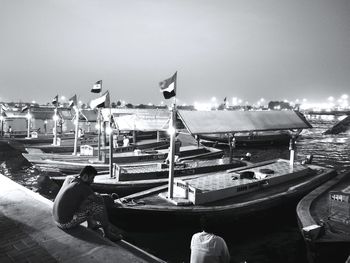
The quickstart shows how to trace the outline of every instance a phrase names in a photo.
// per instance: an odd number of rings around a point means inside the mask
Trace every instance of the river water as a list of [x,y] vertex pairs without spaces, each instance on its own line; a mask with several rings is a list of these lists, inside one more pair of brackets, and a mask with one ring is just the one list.
[[[261,263],[266,262],[307,262],[303,240],[298,230],[295,209],[295,204],[290,204],[265,214],[250,218],[243,222],[234,222],[220,226],[217,234],[224,238],[229,248],[233,262]],[[304,159],[307,155],[312,154],[314,164],[335,168],[340,172],[350,170],[350,145],[349,132],[336,135],[323,135],[324,131],[332,126],[342,118],[331,115],[314,115],[305,117],[313,124],[313,129],[303,131],[297,142],[297,159]],[[149,229],[137,230],[133,231],[132,227],[127,229],[126,239],[132,243],[169,262],[188,262],[190,254],[190,243],[191,237],[195,232],[199,231],[199,227],[191,227],[179,226],[174,229]],[[34,191],[37,191],[37,179],[41,174],[20,156],[1,159],[0,172]],[[284,147],[276,147],[254,148],[236,149],[234,155],[243,155],[247,152],[252,153],[252,162],[261,161],[276,158],[289,158],[288,144]]]

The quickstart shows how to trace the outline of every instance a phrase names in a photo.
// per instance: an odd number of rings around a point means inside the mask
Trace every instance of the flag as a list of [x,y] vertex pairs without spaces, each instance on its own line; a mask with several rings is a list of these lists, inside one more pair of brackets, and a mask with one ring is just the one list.
[[92,93],[100,93],[102,90],[102,80],[97,81],[95,84],[94,84],[92,89],[91,90]]
[[72,106],[77,106],[77,96],[75,95],[69,99],[69,108],[74,107]]
[[99,108],[103,107],[106,108],[110,107],[110,98],[109,91],[107,91],[100,97],[91,101],[90,103],[90,107],[93,109],[95,108]]
[[26,105],[22,107],[21,112],[22,113],[28,110],[29,110],[29,106],[27,105]]
[[163,93],[163,95],[165,99],[169,99],[175,96],[176,94],[176,86],[177,72],[175,72],[175,74],[171,77],[159,83],[161,93],[162,91]]
[[8,111],[9,109],[6,105],[2,104],[1,105],[1,111],[4,112]]
[[58,103],[58,95],[57,95],[53,98],[52,103],[52,104],[56,106]]

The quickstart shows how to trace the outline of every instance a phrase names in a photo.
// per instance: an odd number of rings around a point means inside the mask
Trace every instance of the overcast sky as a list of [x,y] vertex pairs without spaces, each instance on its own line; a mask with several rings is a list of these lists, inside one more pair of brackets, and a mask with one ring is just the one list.
[[332,95],[338,97],[344,93],[350,93],[350,0],[227,0],[223,1],[207,0],[66,0],[0,0],[0,99],[13,100],[48,102],[57,94],[69,97],[76,93],[83,101],[96,97],[89,91],[96,80],[103,79],[103,89],[110,91],[113,100],[121,99],[133,103],[158,103],[163,99],[157,83],[178,71],[178,84],[177,97],[180,103],[192,103],[196,101],[207,101],[214,96],[220,101],[225,97],[239,97],[252,103],[263,97],[267,100],[275,100],[305,98],[323,101]]

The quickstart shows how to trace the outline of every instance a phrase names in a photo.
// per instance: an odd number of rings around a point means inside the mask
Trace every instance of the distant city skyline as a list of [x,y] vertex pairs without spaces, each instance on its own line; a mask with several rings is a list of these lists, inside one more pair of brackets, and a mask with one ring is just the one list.
[[210,101],[214,96],[219,103],[227,96],[229,104],[236,98],[254,104],[262,98],[267,101],[298,100],[305,98],[309,101],[322,102],[331,97],[337,98],[350,93],[350,2],[342,0],[280,1],[265,0],[261,1],[227,0],[223,1],[195,0],[164,1],[158,0],[102,1],[92,0],[62,1],[42,0],[29,1],[19,0],[0,0],[0,32],[2,36],[0,43],[0,101],[35,101],[39,103],[50,102],[56,94],[69,98],[75,94],[85,103],[99,95],[89,93],[95,81],[103,80],[103,91],[110,90],[112,101],[125,101],[133,104],[168,103],[160,93],[158,83],[177,72],[177,99],[180,104],[192,104]]

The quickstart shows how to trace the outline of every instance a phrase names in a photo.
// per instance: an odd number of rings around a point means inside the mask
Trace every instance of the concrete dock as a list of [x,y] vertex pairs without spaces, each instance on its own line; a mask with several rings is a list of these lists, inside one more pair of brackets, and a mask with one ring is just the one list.
[[52,218],[52,202],[38,194],[14,182],[8,178],[0,174],[0,263],[15,262],[43,262],[47,263],[54,262],[85,262],[83,263],[95,262],[165,262],[123,240],[116,243],[104,238],[99,234],[83,226],[67,231],[63,231],[56,226]]

